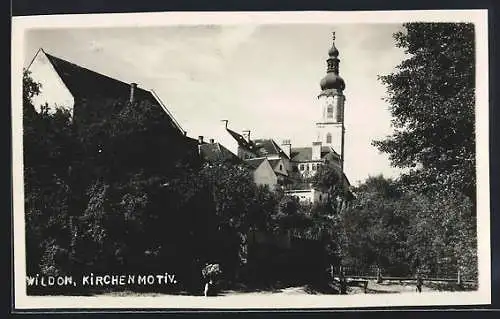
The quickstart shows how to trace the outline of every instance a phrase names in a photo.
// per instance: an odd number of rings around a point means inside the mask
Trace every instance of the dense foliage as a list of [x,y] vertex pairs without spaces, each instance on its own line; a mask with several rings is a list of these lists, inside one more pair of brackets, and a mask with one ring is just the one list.
[[[380,248],[384,246],[385,238],[392,236],[391,252],[386,252],[384,259],[392,264],[402,264],[414,272],[417,268],[432,273],[461,271],[473,277],[477,275],[476,193],[475,162],[475,76],[474,25],[464,23],[406,23],[403,31],[395,34],[396,46],[404,49],[408,56],[393,73],[379,78],[387,87],[394,134],[384,139],[373,143],[379,150],[388,154],[393,165],[408,170],[394,183],[402,194],[383,198],[376,187],[367,187],[375,180],[368,180],[359,191],[358,205],[353,212],[379,222],[368,224],[367,235],[371,237],[367,242],[375,241],[375,247]],[[373,208],[373,194],[379,194],[375,202],[378,208]],[[397,220],[387,223],[387,217]]]
[[46,275],[110,272],[125,273],[171,272],[177,275],[182,289],[198,289],[201,270],[205,263],[219,263],[226,277],[236,276],[240,267],[246,263],[245,238],[249,229],[268,229],[273,222],[270,217],[277,209],[279,195],[254,184],[251,173],[246,167],[227,163],[203,163],[197,155],[197,145],[172,128],[163,117],[162,109],[147,101],[132,104],[122,101],[92,101],[100,104],[83,106],[101,111],[100,116],[83,117],[84,112],[70,112],[64,109],[51,110],[46,106],[36,113],[30,99],[40,90],[25,71],[24,84],[24,167],[28,273]]
[[406,30],[395,34],[396,46],[404,49],[409,57],[402,62],[394,73],[379,77],[388,89],[387,103],[389,103],[395,133],[386,139],[373,142],[380,150],[388,154],[394,166],[412,169],[406,177],[408,184],[422,191],[442,191],[457,190],[468,196],[471,200],[475,201],[475,72],[474,25],[463,23],[409,23],[404,25]]

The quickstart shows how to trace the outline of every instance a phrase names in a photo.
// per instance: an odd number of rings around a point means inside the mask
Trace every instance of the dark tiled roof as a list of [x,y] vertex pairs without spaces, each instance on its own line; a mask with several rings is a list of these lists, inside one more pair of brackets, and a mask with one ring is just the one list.
[[278,155],[284,157],[288,157],[278,145],[271,139],[257,139],[247,142],[243,136],[235,132],[230,129],[226,128],[230,135],[237,141],[239,146],[255,154],[256,156],[263,157],[271,155]]
[[240,162],[239,158],[219,143],[213,143],[209,144],[203,144],[199,145],[200,154],[203,159],[208,162],[225,161],[229,161],[235,163]]
[[[290,157],[292,161],[301,162],[307,161],[311,161],[312,159],[312,147],[300,147],[296,148],[292,148],[291,151]],[[334,149],[328,146],[322,146],[321,149],[321,159],[325,159],[326,158],[338,161],[341,157],[336,153]]]
[[245,161],[251,168],[256,169],[260,166],[262,162],[266,160],[266,159],[264,156],[263,158],[259,158],[247,159]]
[[308,161],[312,159],[312,148],[310,147],[300,147],[298,148],[292,148],[290,153],[290,157],[292,161],[302,162],[303,161]]
[[[47,57],[72,95],[78,98],[90,98],[99,97],[128,99],[130,94],[130,84],[118,80],[82,67],[70,62],[49,54],[45,52]],[[157,102],[150,91],[139,88],[136,88],[135,93],[137,100],[148,100],[151,102]]]
[[282,160],[279,159],[271,159],[273,160],[269,160],[269,162],[273,168]]
[[[47,57],[65,85],[75,98],[82,98],[91,99],[98,98],[118,100],[129,100],[130,96],[130,83],[126,83],[99,73],[80,66],[47,53],[42,49],[40,49]],[[136,87],[134,92],[135,100],[139,102],[143,102],[148,101],[161,107],[171,126],[175,127],[184,133],[182,128],[159,98],[151,91]]]
[[226,128],[226,129],[229,133],[238,143],[238,145],[246,149],[251,150],[253,149],[253,146],[247,142],[243,136],[235,132],[230,129]]
[[258,155],[262,156],[277,155],[285,157],[288,157],[278,145],[271,139],[256,139],[252,141],[252,142],[255,147],[255,151],[254,152]]

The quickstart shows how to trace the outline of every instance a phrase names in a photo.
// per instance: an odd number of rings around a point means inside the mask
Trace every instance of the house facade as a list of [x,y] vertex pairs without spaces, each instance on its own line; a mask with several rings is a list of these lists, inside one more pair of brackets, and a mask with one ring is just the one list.
[[264,185],[268,186],[270,190],[275,190],[279,185],[279,179],[268,159],[265,157],[261,157],[259,158],[255,158],[245,159],[244,161],[251,169],[253,173],[253,177],[254,181],[257,185]]

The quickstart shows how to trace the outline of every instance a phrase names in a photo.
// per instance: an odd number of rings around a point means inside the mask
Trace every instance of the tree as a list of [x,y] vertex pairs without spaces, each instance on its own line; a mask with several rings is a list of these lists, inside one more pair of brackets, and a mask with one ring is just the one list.
[[70,116],[68,112],[60,108],[49,114],[48,106],[42,106],[40,112],[36,112],[31,99],[40,92],[40,85],[32,80],[28,71],[24,70],[23,75],[23,146],[25,202],[27,265],[27,271],[32,274],[36,273],[56,275],[70,271],[69,259],[70,249],[69,240],[71,233],[68,225],[71,191],[71,186],[68,179],[68,164],[71,141]]
[[352,207],[343,212],[341,218],[346,234],[346,264],[353,266],[360,270],[367,271],[370,266],[374,265],[385,269],[387,273],[395,275],[406,275],[410,269],[406,260],[407,247],[406,242],[408,226],[408,209],[406,205],[406,199],[398,189],[395,182],[382,176],[370,177],[355,189],[356,198],[353,202]]
[[408,57],[398,65],[396,71],[379,79],[387,86],[388,95],[386,100],[389,104],[395,133],[383,140],[374,141],[373,145],[383,152],[388,154],[393,166],[409,169],[399,180],[398,184],[406,193],[410,205],[405,205],[410,225],[408,231],[408,261],[415,267],[423,268],[432,273],[444,268],[451,269],[460,268],[473,276],[477,271],[476,197],[475,142],[475,59],[474,45],[475,41],[474,25],[467,23],[406,23],[404,32],[395,33],[396,46],[404,49]]
[[[82,105],[75,105],[75,115],[63,108],[52,110],[43,105],[38,113],[32,104],[32,98],[40,92],[40,86],[31,79],[28,71],[23,73],[23,122],[25,195],[28,273],[54,274],[69,271],[75,274],[80,271],[104,271],[108,268],[139,271],[147,265],[156,264],[149,261],[160,255],[162,243],[175,241],[175,235],[180,232],[165,233],[164,228],[170,221],[185,233],[189,233],[190,223],[184,221],[183,216],[176,211],[166,218],[162,184],[183,173],[196,167],[195,147],[186,142],[184,137],[166,121],[165,114],[161,108],[145,101],[132,104],[117,100],[95,100],[86,105],[90,110],[99,110],[99,116],[92,116],[92,112],[76,112]],[[163,254],[171,247],[164,245]],[[172,202],[181,202],[178,196]]]
[[472,212],[472,203],[468,197],[459,192],[445,194],[437,193],[431,196],[414,193],[409,194],[406,208],[409,225],[407,232],[407,259],[412,269],[442,277],[455,277],[458,270],[470,279],[477,279],[476,219]]
[[320,165],[312,179],[312,184],[314,188],[327,195],[327,205],[322,207],[326,208],[325,213],[329,214],[336,213],[340,213],[350,198],[350,192],[348,188],[347,181],[338,167],[334,164],[328,161],[327,163]]
[[410,169],[410,173],[405,176],[406,184],[424,191],[455,189],[461,191],[474,201],[475,191],[475,80],[474,24],[465,23],[405,23],[405,32],[399,32],[394,35],[397,47],[403,48],[409,56],[399,65],[394,73],[379,78],[387,86],[388,94],[386,100],[390,105],[395,132],[386,139],[372,142],[381,152],[388,153],[393,166]]

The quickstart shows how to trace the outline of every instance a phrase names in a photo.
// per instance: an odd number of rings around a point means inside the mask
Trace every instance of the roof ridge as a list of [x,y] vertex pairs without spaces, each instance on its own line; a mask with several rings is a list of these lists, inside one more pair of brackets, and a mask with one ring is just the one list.
[[[120,82],[125,85],[130,85],[130,82],[126,82],[122,80],[116,78],[93,70],[83,66],[67,60],[51,54],[46,52],[45,50],[41,49],[42,52],[50,58],[56,59],[69,64],[85,70],[86,71],[102,76],[115,81]],[[142,88],[141,88],[138,84],[137,89],[149,92],[149,90]],[[53,64],[52,60],[51,62],[50,60],[51,64]],[[56,67],[56,72],[58,72]]]
[[44,48],[40,47],[35,54],[28,65],[26,69],[29,69],[33,63],[40,52],[40,51],[45,53],[43,54],[47,54],[46,53],[43,49]]
[[178,122],[176,119],[167,107],[163,102],[156,92],[152,89],[148,90],[146,90],[150,92],[160,105],[168,115],[180,131],[184,134],[186,134],[187,133]]
[[258,157],[250,158],[247,160],[252,160],[263,159],[267,159],[267,157],[263,156],[262,157]]

